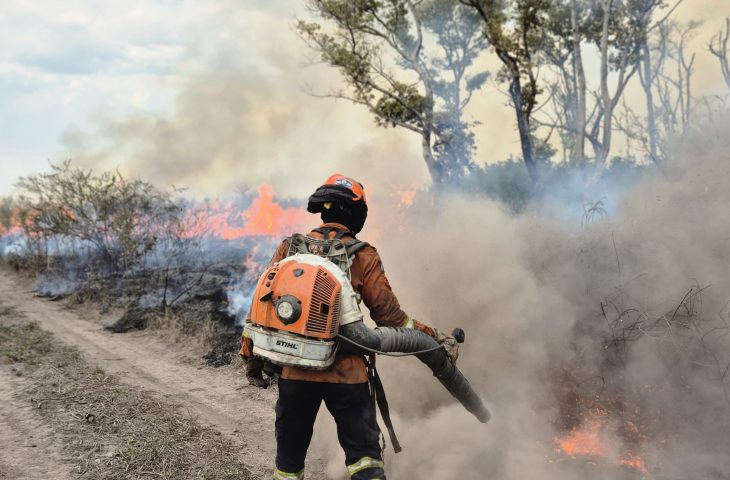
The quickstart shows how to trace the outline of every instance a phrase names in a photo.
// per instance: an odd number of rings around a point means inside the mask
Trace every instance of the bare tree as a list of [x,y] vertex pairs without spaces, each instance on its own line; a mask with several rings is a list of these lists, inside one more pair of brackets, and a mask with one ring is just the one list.
[[[687,51],[687,44],[701,23],[693,22],[683,25],[671,22],[658,23],[650,38],[642,48],[642,58],[639,68],[640,79],[647,103],[647,113],[645,117],[636,113],[635,109],[624,101],[621,112],[616,118],[616,126],[631,141],[636,141],[640,143],[644,152],[654,163],[659,164],[667,155],[667,139],[686,134],[695,113],[695,97],[692,92],[692,80],[696,55]],[[645,61],[648,56],[651,60]]]
[[587,122],[587,86],[582,49],[586,41],[597,38],[595,9],[586,0],[562,0],[551,3],[546,27],[550,38],[544,44],[542,53],[551,67],[556,71],[556,80],[550,84],[552,109],[543,112],[549,121],[537,120],[540,125],[558,129],[567,158],[580,164],[585,163],[585,133]]
[[[551,3],[547,25],[549,37],[541,52],[555,72],[555,79],[550,85],[552,108],[534,120],[540,126],[559,130],[566,158],[582,164],[586,159],[584,143],[587,137],[592,147],[597,164],[606,167],[612,144],[613,131],[617,129],[630,136],[626,141],[641,141],[647,154],[655,161],[661,156],[657,154],[658,135],[655,93],[653,83],[659,76],[668,51],[657,50],[649,40],[653,31],[664,25],[683,0],[676,0],[659,20],[653,20],[657,12],[666,6],[663,0],[557,0]],[[639,116],[625,103],[621,112],[616,112],[625,91],[636,72],[640,75],[646,98],[647,116],[639,121]],[[599,82],[596,88],[587,86],[582,48],[592,43],[599,49]],[[685,66],[691,69],[691,59],[684,58]]]
[[670,23],[661,26],[656,31],[653,50],[665,52],[656,66],[657,71],[653,78],[653,85],[659,101],[657,108],[658,155],[662,158],[666,157],[666,142],[668,138],[683,134],[688,131],[694,110],[694,96],[692,92],[692,79],[696,54],[687,52],[687,45],[699,26],[699,22],[691,22],[685,25]]
[[641,44],[641,54],[642,60],[639,65],[639,76],[642,88],[645,95],[647,116],[646,127],[648,139],[648,149],[650,158],[655,162],[658,162],[657,139],[657,123],[655,110],[654,91],[654,87],[662,65],[666,56],[666,42],[660,42],[657,51],[657,58],[653,58],[652,51],[648,38],[643,38]]
[[573,71],[576,95],[577,103],[576,101],[575,140],[575,150],[574,154],[577,161],[582,163],[585,159],[585,145],[586,113],[587,109],[586,104],[586,81],[581,50],[582,40],[582,29],[579,23],[578,16],[578,4],[577,0],[571,0],[570,11],[572,38],[572,55]]
[[730,38],[730,18],[725,18],[725,28],[714,36],[709,44],[709,50],[714,56],[718,58],[723,76],[728,87],[730,87],[730,66],[729,62],[730,58],[728,55],[728,45]]
[[[651,26],[640,32],[639,41],[641,59],[639,66],[640,81],[645,95],[646,107],[646,127],[648,139],[648,154],[655,163],[659,161],[658,146],[658,131],[654,98],[654,85],[661,70],[662,65],[667,55],[666,42],[659,42],[659,48],[653,49],[650,45],[650,36],[653,31],[663,27],[671,15],[684,0],[677,0],[665,16]],[[657,8],[651,6],[649,1],[648,8]]]
[[[612,16],[621,14],[614,9],[614,0],[600,0],[600,6],[602,10],[602,31],[599,44],[600,54],[600,91],[596,96],[600,110],[589,137],[593,143],[596,154],[596,158],[599,164],[605,164],[611,148],[613,128],[613,112],[624,90],[630,79],[636,71],[637,63],[631,62],[635,55],[636,45],[630,41],[618,46],[618,63],[615,68],[618,74],[616,85],[614,92],[610,92],[608,81],[609,71],[611,67],[609,63],[609,36],[612,32],[610,28]],[[598,136],[602,122],[603,133],[599,142]]]
[[677,70],[677,85],[682,133],[686,133],[691,121],[692,109],[692,82],[693,68],[696,54],[692,53],[689,59],[686,54],[686,45],[689,38],[698,25],[696,24],[691,24],[684,28],[676,27],[677,33],[677,39],[674,43],[671,55],[675,61]]

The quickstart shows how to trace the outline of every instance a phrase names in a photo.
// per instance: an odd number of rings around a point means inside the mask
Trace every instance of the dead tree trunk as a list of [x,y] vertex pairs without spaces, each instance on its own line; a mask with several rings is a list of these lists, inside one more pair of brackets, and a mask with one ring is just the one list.
[[582,37],[578,23],[577,12],[577,0],[572,0],[571,5],[571,24],[573,32],[572,58],[576,99],[575,139],[574,155],[577,162],[582,163],[585,161],[585,132],[587,124],[586,114],[586,82],[581,49]]
[[[609,37],[612,33],[609,29],[611,17],[613,13],[613,0],[600,0],[603,12],[602,32],[600,42],[600,91],[598,98],[600,105],[600,113],[596,122],[602,122],[602,133],[600,142],[592,141],[594,145],[600,145],[596,154],[597,163],[604,168],[608,166],[607,161],[611,148],[613,125],[613,113],[629,81],[638,68],[638,62],[633,61],[636,45],[629,37],[620,48],[620,60],[617,68],[618,76],[614,93],[610,92],[608,83],[609,67]],[[594,128],[594,136],[599,124],[595,123]],[[631,32],[633,36],[637,32]],[[648,10],[643,13],[647,15]]]
[[601,146],[597,156],[598,163],[603,164],[606,162],[611,146],[613,112],[612,99],[609,93],[608,84],[609,63],[608,50],[608,43],[610,16],[611,16],[612,0],[602,0],[603,15],[602,32],[600,44],[601,59],[600,78],[600,95],[603,112],[603,132]]
[[530,129],[529,120],[529,114],[526,109],[519,74],[514,74],[510,82],[509,91],[514,107],[516,115],[518,129],[523,157],[526,167],[531,178],[534,184],[538,181],[538,173],[536,161],[534,155],[533,141]]
[[649,143],[649,153],[653,162],[658,163],[657,140],[657,131],[653,92],[653,88],[655,75],[652,63],[651,52],[646,38],[642,45],[642,63],[639,70],[641,82],[645,95],[647,114],[647,131]]

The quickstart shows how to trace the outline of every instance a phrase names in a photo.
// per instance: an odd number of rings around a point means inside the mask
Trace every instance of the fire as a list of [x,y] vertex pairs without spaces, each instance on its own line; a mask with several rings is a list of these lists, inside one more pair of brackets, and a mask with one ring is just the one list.
[[380,191],[377,186],[368,185],[369,218],[364,231],[369,242],[376,244],[382,239],[382,232],[387,232],[391,235],[395,232],[403,232],[408,223],[409,209],[413,205],[416,196],[424,184],[414,181],[409,184],[389,184]]
[[628,452],[623,458],[619,459],[619,464],[633,469],[645,474],[649,473],[646,467],[643,459],[639,456],[635,454]]
[[604,423],[602,418],[595,418],[587,421],[579,428],[575,427],[563,437],[556,438],[555,441],[562,451],[573,457],[583,455],[601,456],[605,455],[605,449],[600,438],[600,433]]
[[[187,209],[182,221],[182,237],[187,238],[207,237],[225,241],[235,241],[253,237],[263,237],[280,238],[288,236],[295,232],[307,233],[320,220],[307,212],[302,203],[290,206],[278,199],[276,191],[271,185],[262,184],[258,187],[256,196],[247,206],[241,206],[241,202],[232,201],[228,202],[217,201],[194,205]],[[378,243],[381,229],[390,232],[403,230],[406,220],[407,211],[413,203],[421,185],[416,182],[406,185],[390,185],[387,191],[380,196],[381,200],[371,201],[379,195],[371,188],[368,192],[371,214],[364,233],[370,242]],[[4,204],[0,202],[0,236],[28,234],[25,230],[17,208],[10,204]],[[62,211],[58,213],[73,218],[72,211]],[[154,225],[145,225],[139,228],[154,228]]]
[[611,453],[621,449],[611,448],[612,437],[608,431],[608,411],[600,409],[594,409],[589,411],[585,418],[580,426],[574,427],[564,434],[554,438],[557,450],[575,459],[579,457],[602,458],[609,462],[613,461],[617,464],[637,471],[643,474],[649,473],[643,458],[636,453],[624,450],[618,457]]
[[397,189],[395,193],[398,197],[400,201],[400,205],[404,207],[410,207],[413,203],[419,187],[419,183],[414,181],[408,186],[403,186]]
[[23,225],[19,209],[17,207],[13,208],[1,202],[0,203],[0,210],[5,210],[0,213],[0,236],[10,236],[19,235],[24,232]]
[[208,206],[189,212],[188,225],[185,229],[185,235],[189,237],[207,235],[214,236],[224,240],[233,240],[253,236],[286,236],[297,230],[304,231],[312,221],[309,214],[301,207],[284,207],[275,200],[276,193],[272,186],[264,184],[258,188],[258,195],[245,210],[240,210],[232,203],[222,205],[218,202],[214,202]]

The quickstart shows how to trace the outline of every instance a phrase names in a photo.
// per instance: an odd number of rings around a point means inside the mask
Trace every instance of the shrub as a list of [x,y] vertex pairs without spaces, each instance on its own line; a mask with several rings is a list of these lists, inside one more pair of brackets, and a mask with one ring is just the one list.
[[30,249],[47,258],[50,250],[66,248],[71,250],[82,249],[101,260],[116,272],[124,272],[161,240],[178,237],[181,230],[182,206],[172,199],[172,193],[160,191],[151,184],[138,179],[128,180],[118,172],[105,172],[98,175],[72,166],[70,160],[57,164],[50,164],[50,172],[21,178],[17,185],[24,191],[18,202],[18,219],[27,234]]

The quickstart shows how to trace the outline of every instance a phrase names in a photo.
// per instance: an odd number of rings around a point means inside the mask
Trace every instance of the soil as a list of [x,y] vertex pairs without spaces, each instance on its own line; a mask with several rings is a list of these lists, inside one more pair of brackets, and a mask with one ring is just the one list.
[[[249,386],[245,380],[240,361],[218,368],[207,367],[183,342],[174,343],[158,338],[159,332],[137,331],[119,335],[105,330],[103,326],[112,324],[118,317],[98,314],[87,307],[70,307],[64,302],[53,302],[35,297],[30,285],[12,273],[0,270],[0,306],[5,318],[32,320],[52,335],[53,341],[78,349],[86,363],[119,380],[120,384],[132,392],[148,392],[161,402],[168,402],[198,420],[204,427],[217,431],[240,450],[240,457],[254,478],[269,478],[275,454],[274,425],[274,407],[277,393],[275,387],[264,390]],[[74,459],[63,459],[61,444],[58,436],[27,403],[23,403],[23,392],[33,388],[33,379],[15,375],[14,366],[0,364],[0,479],[73,478]],[[310,454],[307,467],[309,478],[326,478],[324,471],[325,460]],[[214,475],[209,478],[225,478]]]
[[62,480],[71,479],[71,467],[63,457],[61,440],[32,410],[33,406],[14,397],[13,392],[26,388],[28,384],[19,370],[14,367],[0,370],[0,478],[8,480],[38,480],[55,479]]

